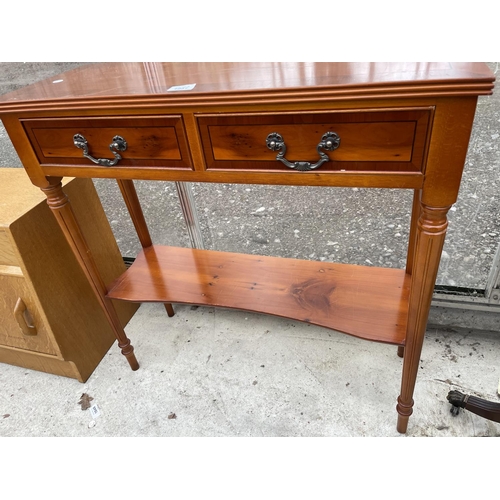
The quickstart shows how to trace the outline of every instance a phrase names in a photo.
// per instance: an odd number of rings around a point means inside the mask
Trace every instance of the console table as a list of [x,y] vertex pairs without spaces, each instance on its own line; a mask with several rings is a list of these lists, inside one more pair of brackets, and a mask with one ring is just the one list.
[[[42,189],[117,338],[119,347],[134,371],[140,367],[113,305],[112,300],[164,303],[169,315],[173,315],[172,302],[235,308],[281,316],[330,328],[365,339],[397,345],[403,360],[401,391],[397,401],[398,431],[405,434],[413,405],[413,395],[429,309],[447,226],[447,212],[457,198],[478,96],[492,94],[494,77],[483,63],[107,63],[83,67],[0,97],[0,116],[33,184]],[[299,260],[153,245],[133,184],[134,179],[178,181],[412,189],[414,198],[405,270]],[[132,266],[110,285],[106,287],[60,180],[67,176],[117,179],[143,248]]]

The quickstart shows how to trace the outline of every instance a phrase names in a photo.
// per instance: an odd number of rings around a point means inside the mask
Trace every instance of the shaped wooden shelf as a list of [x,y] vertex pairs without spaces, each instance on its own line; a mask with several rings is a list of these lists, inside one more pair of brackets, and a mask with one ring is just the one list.
[[406,333],[410,276],[403,270],[313,261],[154,245],[144,249],[138,256],[130,268],[112,283],[107,294],[108,298],[137,302],[168,302],[232,308],[269,314],[314,324],[370,340],[399,345],[403,345]]

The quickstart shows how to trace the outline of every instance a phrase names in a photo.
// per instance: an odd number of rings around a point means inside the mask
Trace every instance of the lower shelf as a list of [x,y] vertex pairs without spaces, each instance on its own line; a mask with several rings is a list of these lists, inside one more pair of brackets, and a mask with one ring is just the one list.
[[365,339],[399,345],[405,344],[410,278],[404,270],[310,261],[164,246],[153,246],[142,250],[130,268],[112,283],[107,296],[114,299],[136,302],[166,302],[225,307],[280,316],[325,327]]

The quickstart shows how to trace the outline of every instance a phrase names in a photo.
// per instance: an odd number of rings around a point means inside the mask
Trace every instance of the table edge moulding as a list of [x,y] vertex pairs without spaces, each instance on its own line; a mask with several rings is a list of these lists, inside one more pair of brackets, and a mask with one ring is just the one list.
[[[112,300],[164,303],[168,314],[173,315],[172,302],[235,308],[285,317],[315,324],[369,340],[397,345],[403,361],[401,389],[397,402],[398,431],[405,434],[413,407],[413,395],[431,300],[447,228],[447,211],[457,199],[478,97],[492,94],[494,77],[485,63],[105,63],[84,66],[0,97],[0,117],[32,183],[46,194],[48,203],[83,270],[133,371],[139,368],[133,348],[116,314]],[[133,183],[140,179],[171,181],[412,189],[414,193],[406,269],[389,269],[153,245]],[[65,177],[116,178],[143,248],[133,265],[108,286],[104,283],[60,180]]]

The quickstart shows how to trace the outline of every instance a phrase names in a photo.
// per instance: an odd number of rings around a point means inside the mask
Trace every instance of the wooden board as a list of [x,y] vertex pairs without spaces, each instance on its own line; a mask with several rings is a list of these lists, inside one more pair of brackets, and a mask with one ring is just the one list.
[[163,246],[152,246],[141,252],[131,267],[109,287],[108,298],[137,302],[173,302],[233,308],[276,315],[323,326],[366,339],[400,345],[404,344],[410,279],[403,270],[309,261]]

